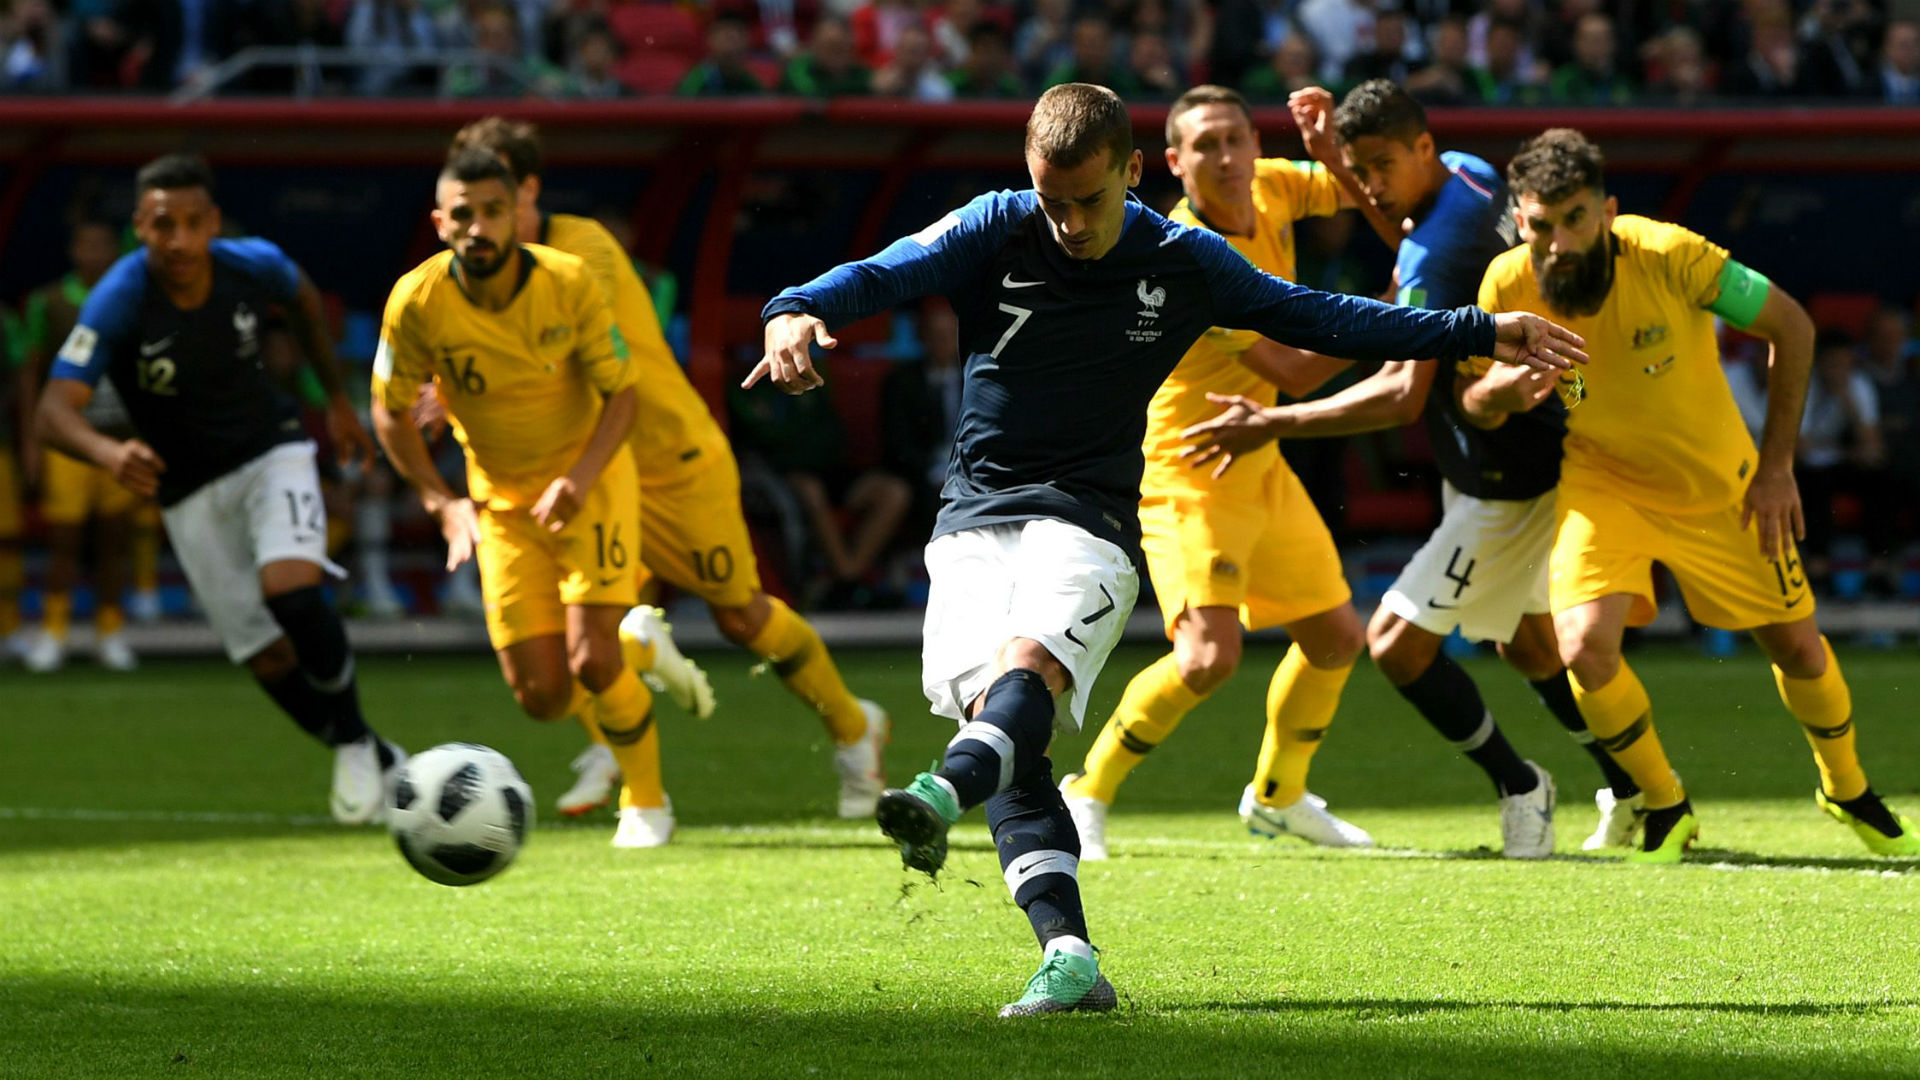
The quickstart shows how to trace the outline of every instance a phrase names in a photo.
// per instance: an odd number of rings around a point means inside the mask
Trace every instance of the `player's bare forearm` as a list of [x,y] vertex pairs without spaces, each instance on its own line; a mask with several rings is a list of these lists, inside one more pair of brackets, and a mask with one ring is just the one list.
[[110,468],[120,442],[95,430],[82,413],[94,394],[93,388],[78,380],[55,379],[48,381],[39,398],[30,430],[39,442],[76,458]]
[[319,291],[312,281],[302,271],[297,293],[293,303],[287,306],[288,323],[317,379],[329,398],[338,399],[345,395],[343,374],[330,337],[325,328],[324,302]]
[[1327,398],[1283,407],[1283,437],[1296,438],[1333,437],[1401,427],[1416,420],[1424,409],[1435,373],[1434,364],[1399,360],[1383,366],[1380,371]]
[[1771,342],[1767,382],[1767,410],[1760,447],[1760,467],[1775,470],[1791,471],[1812,367],[1815,335],[1813,323],[1803,307],[1790,295],[1776,285],[1771,288],[1762,309],[1747,331]]
[[1289,396],[1296,398],[1305,397],[1351,366],[1353,362],[1291,347],[1263,337],[1237,358],[1241,364]]
[[594,486],[607,463],[627,440],[637,412],[638,390],[632,386],[607,397],[599,420],[586,446],[565,476],[571,479],[582,496]]
[[1326,169],[1343,191],[1343,206],[1359,209],[1370,225],[1392,251],[1397,249],[1403,235],[1399,222],[1391,219],[1375,205],[1345,161],[1333,125],[1334,100],[1331,92],[1319,87],[1308,87],[1291,93],[1289,100],[1289,109],[1309,154]]
[[371,414],[377,438],[395,471],[419,493],[424,508],[435,516],[456,497],[434,466],[424,438],[418,429],[414,427],[407,412],[396,412],[388,408],[384,402],[376,399],[371,406]]

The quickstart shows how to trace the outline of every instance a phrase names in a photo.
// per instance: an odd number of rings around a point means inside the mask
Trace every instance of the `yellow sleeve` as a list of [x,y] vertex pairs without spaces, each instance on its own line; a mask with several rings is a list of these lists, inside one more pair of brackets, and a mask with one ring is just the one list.
[[[1477,306],[1490,313],[1496,313],[1510,309],[1503,299],[1503,286],[1509,277],[1505,267],[1508,260],[1500,257],[1490,263],[1479,288]],[[1457,370],[1461,373],[1476,378],[1486,373],[1495,361],[1491,357],[1475,356],[1459,363]]]
[[420,333],[421,303],[415,277],[409,274],[397,283],[386,305],[372,373],[371,400],[382,403],[390,410],[403,411],[411,407],[418,387],[434,378],[432,355]]
[[1668,273],[1675,288],[1695,306],[1706,309],[1719,299],[1721,273],[1729,257],[1727,250],[1697,234],[1676,226],[1671,228],[1665,261]]
[[604,394],[611,395],[634,385],[638,377],[638,366],[632,363],[630,353],[620,327],[614,323],[612,309],[598,280],[589,271],[572,276],[569,286],[575,310],[576,344],[575,357],[590,384]]
[[1343,189],[1329,171],[1321,163],[1280,159],[1261,159],[1256,162],[1256,176],[1267,185],[1271,197],[1281,205],[1288,207],[1292,219],[1329,216],[1340,211]]

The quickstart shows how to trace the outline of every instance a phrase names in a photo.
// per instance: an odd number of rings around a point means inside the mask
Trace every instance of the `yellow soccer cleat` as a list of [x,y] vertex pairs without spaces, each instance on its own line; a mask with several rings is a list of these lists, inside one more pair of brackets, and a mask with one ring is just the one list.
[[1899,836],[1889,836],[1860,818],[1832,799],[1822,790],[1816,788],[1816,803],[1825,812],[1836,820],[1850,827],[1874,855],[1892,857],[1920,857],[1920,835],[1909,820],[1889,807],[1884,807],[1902,831]]
[[1648,850],[1636,850],[1625,856],[1624,861],[1631,864],[1648,865],[1676,865],[1682,862],[1685,852],[1698,838],[1700,830],[1697,817],[1690,811],[1681,816],[1674,824],[1658,847]]

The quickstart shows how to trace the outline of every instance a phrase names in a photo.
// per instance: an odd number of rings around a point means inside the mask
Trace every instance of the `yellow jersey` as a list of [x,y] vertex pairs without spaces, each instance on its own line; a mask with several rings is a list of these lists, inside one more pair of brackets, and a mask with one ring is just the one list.
[[638,374],[598,283],[583,260],[551,248],[522,244],[522,281],[506,308],[493,313],[474,304],[452,274],[452,251],[442,251],[405,275],[395,285],[386,307],[372,381],[372,397],[398,413],[410,409],[418,386],[431,380],[438,385],[467,458],[470,494],[494,511],[530,508],[551,481],[567,472],[585,448],[608,396],[635,384]]
[[[1259,338],[1257,332],[1214,327],[1191,346],[1149,404],[1147,433],[1143,445],[1146,463],[1142,484],[1144,490],[1214,488],[1258,481],[1278,458],[1277,446],[1270,443],[1239,461],[1223,482],[1210,479],[1210,470],[1196,470],[1179,457],[1183,429],[1216,416],[1221,409],[1207,400],[1206,393],[1239,394],[1271,407],[1276,401],[1277,388],[1238,361]],[[1256,217],[1252,236],[1221,235],[1257,268],[1290,280],[1297,272],[1293,223],[1300,218],[1330,215],[1339,211],[1342,189],[1322,164],[1278,159],[1257,160],[1252,195]],[[1197,228],[1212,228],[1183,197],[1168,217]]]
[[1742,498],[1758,456],[1722,370],[1710,305],[1718,299],[1720,277],[1728,251],[1680,226],[1623,214],[1613,223],[1614,282],[1598,314],[1572,318],[1550,310],[1539,292],[1528,247],[1520,246],[1494,258],[1483,280],[1478,303],[1488,311],[1530,311],[1552,319],[1586,338],[1590,362],[1582,370],[1585,399],[1569,411],[1561,483],[1597,488],[1652,510],[1679,515],[1721,510]]
[[727,448],[727,439],[665,342],[651,297],[629,258],[612,234],[596,220],[558,213],[545,218],[540,242],[583,259],[610,301],[615,322],[629,346],[638,372],[639,406],[629,441],[643,485],[666,483],[703,466]]

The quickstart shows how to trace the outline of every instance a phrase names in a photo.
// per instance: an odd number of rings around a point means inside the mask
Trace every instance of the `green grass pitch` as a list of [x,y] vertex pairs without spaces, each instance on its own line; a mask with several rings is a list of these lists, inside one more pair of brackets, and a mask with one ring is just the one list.
[[[751,677],[742,653],[704,654],[722,700],[715,719],[697,723],[661,706],[668,782],[683,829],[669,849],[613,852],[610,817],[539,829],[509,872],[478,888],[442,889],[408,870],[383,832],[322,823],[329,763],[236,671],[209,663],[154,663],[124,678],[80,667],[50,678],[0,673],[0,1077],[1013,1077],[1803,1077],[1920,1076],[1920,866],[1878,862],[1812,806],[1812,762],[1755,654],[1714,662],[1680,650],[1637,654],[1667,745],[1703,813],[1705,851],[1678,870],[1631,868],[1579,856],[1597,773],[1513,676],[1488,660],[1472,667],[1517,745],[1559,779],[1561,857],[1539,865],[1502,862],[1492,793],[1363,663],[1314,769],[1313,787],[1387,850],[1351,855],[1247,838],[1232,813],[1260,736],[1259,702],[1277,649],[1255,645],[1243,673],[1134,774],[1111,823],[1116,859],[1082,868],[1092,928],[1124,1003],[1117,1015],[1011,1023],[994,1018],[1038,961],[1025,920],[1008,899],[978,814],[959,830],[951,871],[936,888],[906,875],[871,824],[830,820],[834,785],[824,734],[771,678]],[[364,661],[362,691],[374,722],[413,749],[459,738],[492,744],[517,761],[547,813],[582,739],[577,729],[520,720],[489,658]],[[1920,666],[1907,655],[1847,653],[1865,758],[1879,789],[1913,814],[1920,736],[1911,704]],[[913,651],[843,652],[849,683],[893,710],[895,782],[934,759],[951,728],[924,715]],[[1095,696],[1095,725],[1152,650],[1119,652]],[[1060,772],[1077,765],[1090,735],[1055,746]]]

